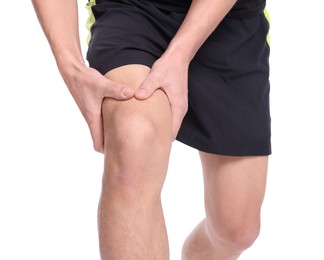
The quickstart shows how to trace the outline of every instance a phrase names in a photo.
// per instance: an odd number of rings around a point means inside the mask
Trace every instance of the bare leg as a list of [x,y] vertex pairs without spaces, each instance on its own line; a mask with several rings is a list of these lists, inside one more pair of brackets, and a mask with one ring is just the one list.
[[251,246],[259,234],[260,226],[260,212],[265,190],[268,156],[252,157],[243,157],[221,156],[200,152],[204,176],[206,217],[193,231],[186,240],[183,247],[182,260],[234,260],[238,258],[244,250]]
[[[98,216],[100,248],[102,260],[115,260],[158,259],[165,260],[169,259],[168,243],[160,196],[167,170],[172,139],[171,130],[171,112],[169,102],[163,91],[158,90],[152,97],[144,101],[134,99],[127,101],[119,101],[111,99],[105,99],[103,106],[104,129],[105,135],[105,166],[102,185],[102,192],[99,207]],[[135,88],[142,82],[149,72],[149,68],[142,65],[128,65],[110,71],[106,76],[114,81],[126,84]]]

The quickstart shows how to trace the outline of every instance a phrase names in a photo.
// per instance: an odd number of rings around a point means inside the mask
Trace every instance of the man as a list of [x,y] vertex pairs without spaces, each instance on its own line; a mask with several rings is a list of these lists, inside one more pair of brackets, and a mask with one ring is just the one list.
[[265,0],[171,0],[92,0],[88,2],[93,20],[91,26],[91,38],[87,57],[91,68],[85,67],[81,53],[78,30],[77,2],[73,0],[32,0],[40,21],[48,39],[62,76],[89,126],[95,149],[106,156],[98,218],[101,258],[105,260],[142,259],[169,259],[168,243],[160,196],[167,170],[171,144],[175,138],[199,150],[204,178],[206,216],[186,239],[182,252],[182,260],[228,260],[237,259],[244,250],[251,246],[259,234],[260,224],[260,211],[265,191],[268,156],[271,152],[270,130],[268,64],[269,48],[267,41],[268,24],[263,12],[265,5]]

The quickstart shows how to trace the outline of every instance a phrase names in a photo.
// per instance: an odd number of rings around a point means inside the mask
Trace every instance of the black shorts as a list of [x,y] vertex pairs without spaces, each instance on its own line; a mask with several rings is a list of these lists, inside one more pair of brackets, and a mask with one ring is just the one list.
[[[252,17],[241,19],[226,17],[201,47],[190,64],[189,71],[189,108],[177,137],[179,141],[205,152],[223,155],[244,156],[267,155],[271,153],[270,135],[269,86],[269,46],[267,42],[267,36],[269,28],[268,21],[263,12]],[[92,6],[93,13],[96,19],[91,28],[91,38],[87,55],[89,65],[104,74],[117,67],[128,64],[141,64],[151,67],[164,51],[184,19],[187,10],[170,11],[147,0],[107,0]]]

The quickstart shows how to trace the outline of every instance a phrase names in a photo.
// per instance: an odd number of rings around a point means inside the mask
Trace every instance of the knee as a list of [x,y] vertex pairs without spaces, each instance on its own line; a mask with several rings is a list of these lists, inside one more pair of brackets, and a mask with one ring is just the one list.
[[210,239],[211,243],[220,243],[236,251],[243,251],[251,246],[257,238],[259,234],[260,230],[260,220],[250,221],[245,219],[241,219],[235,223],[228,221],[224,221],[221,223],[218,221],[210,221],[206,223],[207,232]]
[[105,162],[104,183],[104,187],[116,188],[120,192],[128,193],[143,190],[145,186],[150,186],[153,179],[157,179],[157,175],[161,172],[166,171],[166,166],[171,146],[171,138],[166,134],[165,123],[161,122],[157,119],[147,116],[139,111],[133,111],[125,113],[122,109],[113,111],[105,130],[105,154],[106,158]]
[[164,122],[160,122],[158,118],[153,118],[140,111],[136,111],[126,112],[121,109],[117,109],[112,114],[105,130],[105,151],[113,153],[117,156],[124,157],[125,155],[129,159],[142,155],[148,150],[153,151],[159,143],[160,148],[161,147],[168,144],[171,140],[166,133],[167,130]]

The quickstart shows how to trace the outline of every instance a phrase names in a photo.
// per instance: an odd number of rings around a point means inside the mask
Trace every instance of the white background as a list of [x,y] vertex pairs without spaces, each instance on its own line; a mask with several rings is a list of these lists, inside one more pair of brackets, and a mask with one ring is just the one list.
[[[46,40],[40,28],[30,1],[17,0],[3,3],[1,9],[0,74],[0,260],[99,260],[96,216],[103,162],[103,156],[93,152],[88,128],[60,76]],[[267,4],[271,17],[271,101],[273,132],[273,154],[270,159],[268,186],[262,214],[262,232],[256,243],[240,258],[244,260],[259,260],[324,259],[323,245],[324,223],[324,180],[323,151],[324,147],[323,104],[323,75],[324,45],[321,0],[303,0],[287,1],[272,0]],[[168,228],[172,260],[179,260],[182,242],[190,230],[203,216],[201,169],[196,151],[176,142],[173,148],[168,175],[163,194],[164,207]],[[85,1],[80,1],[80,26],[84,54],[86,50],[86,30],[84,26],[87,14],[84,8]]]

